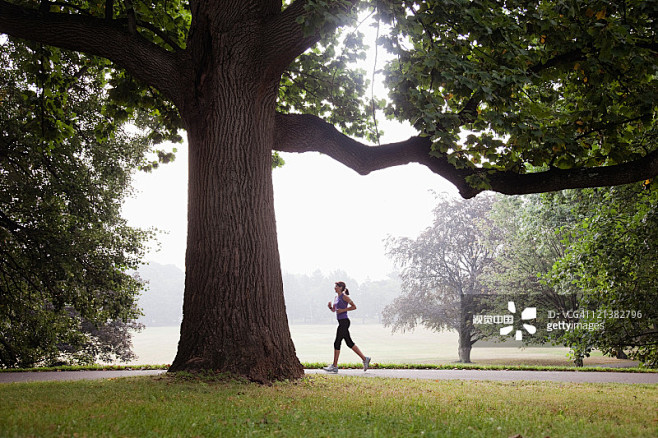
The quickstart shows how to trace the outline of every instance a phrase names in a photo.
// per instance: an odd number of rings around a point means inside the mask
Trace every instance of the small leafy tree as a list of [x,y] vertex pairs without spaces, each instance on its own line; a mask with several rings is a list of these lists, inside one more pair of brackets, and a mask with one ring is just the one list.
[[120,216],[121,203],[130,190],[130,176],[144,161],[152,143],[147,134],[127,134],[117,113],[122,109],[108,100],[107,91],[106,62],[36,44],[27,44],[4,39],[0,48],[0,226],[0,367],[23,367],[64,361],[87,363],[97,360],[132,359],[130,330],[140,327],[134,320],[140,315],[135,302],[142,284],[128,272],[136,267],[144,252],[144,244],[152,233],[130,228]]
[[[534,195],[500,198],[494,206],[491,216],[500,235],[495,242],[496,250],[494,261],[486,270],[486,284],[499,294],[508,294],[511,298],[525,296],[531,305],[561,313],[578,308],[578,302],[576,294],[561,294],[545,279],[553,266],[564,254],[568,244],[572,227],[578,222],[572,211],[577,191],[548,195]],[[543,343],[555,341],[555,336],[539,326],[537,332],[530,338],[524,338],[524,342]]]
[[573,329],[548,331],[540,329],[531,339],[541,342],[549,341],[570,347],[574,362],[581,367],[594,348],[616,357],[631,357],[648,364],[655,364],[656,339],[655,288],[656,277],[651,267],[655,262],[654,214],[657,193],[647,188],[647,184],[605,189],[572,190],[546,194],[503,199],[494,206],[496,224],[503,232],[496,258],[488,273],[487,280],[490,287],[516,294],[534,294],[533,303],[556,313],[560,321],[575,324]]
[[434,223],[415,239],[405,238],[389,238],[387,242],[387,253],[401,269],[402,295],[384,309],[384,324],[394,329],[413,329],[419,324],[436,331],[455,330],[459,333],[459,361],[469,363],[471,346],[484,336],[473,324],[472,296],[489,293],[483,278],[484,271],[493,259],[492,247],[483,240],[484,230],[493,227],[489,215],[494,197],[480,196],[470,201],[445,199],[440,201],[434,210]]
[[571,204],[576,214],[583,218],[572,230],[573,242],[562,257],[553,267],[548,277],[555,288],[564,292],[577,292],[581,295],[580,308],[589,310],[582,315],[581,322],[595,324],[598,330],[583,330],[565,334],[565,339],[579,357],[588,356],[591,350],[596,348],[608,355],[633,358],[651,367],[658,367],[658,274],[655,269],[658,263],[658,191],[648,189],[643,183],[615,188],[580,191],[578,204]]
[[488,282],[492,288],[512,294],[535,293],[551,294],[553,289],[541,281],[541,276],[549,271],[553,265],[564,253],[564,246],[559,230],[564,224],[565,215],[559,214],[555,206],[547,205],[539,194],[525,196],[500,198],[493,207],[491,216],[502,236],[497,242],[495,262],[488,269]]

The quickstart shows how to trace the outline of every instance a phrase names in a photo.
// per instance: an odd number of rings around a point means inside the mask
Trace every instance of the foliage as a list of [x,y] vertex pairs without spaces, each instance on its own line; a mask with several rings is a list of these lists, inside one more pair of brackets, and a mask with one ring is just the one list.
[[[380,133],[376,131],[373,110],[380,102],[370,100],[366,96],[370,82],[366,78],[366,71],[357,66],[365,60],[367,47],[363,42],[364,34],[356,27],[348,30],[339,29],[327,35],[315,46],[294,60],[288,67],[282,76],[279,89],[278,110],[283,113],[296,113],[311,114],[321,117],[339,128],[346,134],[358,137],[363,137],[376,142]],[[353,19],[349,22],[354,26],[359,26]]]
[[656,278],[653,267],[656,262],[655,207],[658,200],[654,191],[644,184],[611,188],[567,191],[502,200],[496,206],[495,220],[498,226],[506,231],[488,278],[490,286],[519,294],[536,293],[546,298],[537,302],[543,307],[555,311],[560,322],[579,324],[568,330],[540,331],[532,338],[569,346],[575,362],[582,365],[583,358],[588,357],[593,349],[600,349],[604,354],[620,357],[628,356],[650,366],[655,366],[656,339]]
[[564,247],[560,231],[567,219],[555,205],[546,205],[539,194],[520,197],[500,197],[493,206],[492,217],[502,235],[495,249],[496,253],[495,262],[488,270],[487,281],[491,287],[501,293],[520,294],[532,292],[539,293],[550,293],[551,288],[541,281],[541,276],[549,271],[556,260],[564,254]]
[[87,363],[96,360],[131,359],[129,329],[138,328],[134,321],[139,314],[135,301],[142,285],[128,273],[137,266],[151,233],[128,227],[120,215],[121,202],[129,191],[130,175],[143,161],[158,131],[135,134],[126,132],[122,122],[131,119],[118,117],[123,108],[108,98],[106,62],[74,53],[48,47],[5,40],[2,44],[0,78],[0,125],[2,129],[0,148],[0,316],[0,367],[13,367],[64,361]]
[[[377,41],[394,56],[384,70],[391,100],[386,110],[388,116],[411,122],[421,134],[432,137],[436,153],[447,153],[449,162],[458,167],[479,167],[527,172],[529,166],[567,169],[628,162],[655,149],[655,105],[658,89],[654,20],[658,10],[654,2],[638,1],[506,1],[431,0],[399,2],[380,0],[360,3],[360,9],[390,30]],[[320,31],[320,42],[294,60],[282,76],[279,91],[278,110],[284,113],[297,112],[321,116],[350,135],[363,136],[373,141],[378,138],[372,110],[383,106],[385,102],[366,98],[368,82],[358,64],[366,58],[359,16],[347,1],[307,1],[298,20],[307,35]],[[66,12],[117,20],[146,40],[172,53],[185,50],[193,18],[189,1],[61,2],[49,6],[51,12]],[[135,105],[144,105],[171,125],[180,126],[178,113],[151,87],[139,86],[131,79],[116,77],[122,96]],[[16,2],[38,8],[44,2],[32,1]],[[464,142],[459,134],[465,130],[471,133]],[[292,2],[284,1],[281,8],[288,8]]]
[[[337,13],[330,11],[331,2],[317,2],[309,1],[306,7],[308,14],[300,19],[304,24],[308,33],[329,22],[337,26],[330,32],[324,32],[320,42],[293,61],[282,76],[279,91],[278,110],[284,113],[293,112],[318,115],[342,128],[345,133],[375,139],[378,133],[374,131],[370,100],[364,97],[369,84],[365,77],[365,71],[356,66],[364,60],[367,47],[363,43],[363,33],[357,28],[356,16],[346,13],[346,8]],[[147,1],[124,2],[120,1],[111,1],[111,18],[123,23],[131,23],[143,38],[168,51],[185,50],[192,19],[189,1],[177,0],[167,2]],[[152,135],[176,136],[181,124],[178,111],[152,87],[139,83],[131,76],[122,73],[114,76],[114,99],[119,101],[127,117],[134,108],[146,109],[150,117],[145,119],[151,123]],[[107,3],[86,1],[74,2],[61,2],[50,6],[50,11],[65,11],[97,17],[107,17]],[[279,156],[274,152],[274,167],[283,165]],[[41,1],[28,1],[23,3],[41,5]],[[343,32],[341,27],[354,27]],[[157,167],[158,162],[154,160],[151,167]],[[174,158],[169,154],[165,160]]]
[[483,281],[483,272],[492,261],[493,252],[483,239],[485,229],[491,229],[492,225],[488,215],[493,202],[493,197],[481,196],[471,201],[440,200],[434,210],[434,223],[415,239],[405,238],[390,238],[387,242],[387,254],[401,267],[402,295],[384,310],[384,321],[386,326],[392,326],[394,330],[407,328],[412,329],[420,324],[437,331],[453,329],[459,331],[460,347],[460,360],[469,362],[468,353],[472,344],[480,339],[481,333],[472,325],[473,313],[468,296],[490,292]]
[[658,276],[655,268],[658,262],[658,192],[640,184],[630,186],[582,191],[579,195],[578,203],[571,204],[577,215],[582,216],[578,226],[573,228],[573,241],[566,253],[554,266],[549,277],[555,287],[563,292],[577,290],[583,293],[579,308],[591,311],[584,313],[582,321],[602,324],[603,330],[574,332],[567,334],[569,343],[581,354],[586,355],[594,348],[601,349],[604,353],[615,356],[627,356],[653,367],[658,366],[658,314],[655,303],[658,299]]
[[[165,2],[151,1],[91,1],[78,0],[74,1],[61,2],[45,4],[50,12],[82,13],[86,15],[109,19],[115,18],[134,30],[139,28],[142,37],[159,46],[171,50],[180,50],[185,48],[191,21],[190,6],[188,0],[169,0]],[[44,3],[39,0],[23,0],[15,3],[44,9]]]
[[[656,148],[655,104],[658,92],[655,38],[655,18],[658,13],[657,2],[633,1],[548,1],[439,0],[435,1],[383,2],[381,15],[393,23],[393,32],[383,40],[386,47],[397,55],[386,70],[392,101],[387,113],[397,118],[408,120],[424,135],[431,136],[437,153],[448,153],[448,161],[461,168],[478,166],[524,173],[530,165],[539,168],[554,167],[564,169],[621,163],[642,156]],[[470,133],[465,142],[459,141],[462,128]]]
[[578,192],[563,192],[559,194],[547,195],[530,195],[519,197],[500,197],[494,205],[491,217],[502,236],[496,241],[494,262],[488,267],[485,277],[486,284],[500,295],[516,302],[519,307],[522,300],[529,306],[539,308],[534,324],[537,330],[532,336],[523,338],[523,344],[541,344],[557,341],[556,330],[548,331],[546,324],[553,322],[547,312],[563,313],[578,308],[578,294],[562,294],[546,281],[546,276],[560,258],[564,256],[565,248],[570,242],[570,231],[577,222],[572,210]]

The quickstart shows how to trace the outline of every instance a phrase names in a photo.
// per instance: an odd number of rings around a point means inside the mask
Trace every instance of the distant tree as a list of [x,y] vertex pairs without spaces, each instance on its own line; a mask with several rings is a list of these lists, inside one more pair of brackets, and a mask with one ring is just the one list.
[[561,220],[565,215],[559,215],[550,205],[546,205],[539,194],[526,196],[501,198],[495,203],[491,216],[502,236],[496,243],[496,254],[494,262],[488,269],[487,283],[497,291],[511,294],[534,293],[552,293],[552,288],[541,281],[542,274],[549,272],[556,260],[564,254],[564,245],[559,230],[564,224]]
[[[331,288],[334,282],[339,280],[330,278],[324,273],[317,269],[313,274],[309,275],[297,274],[299,275],[288,274],[284,274],[283,278],[286,306],[286,311],[290,322],[300,324],[325,324],[331,322],[331,317],[324,311],[326,308],[326,302],[332,298],[333,291]],[[348,282],[350,280],[346,277],[344,281]]]
[[129,227],[120,215],[122,201],[130,191],[130,175],[143,163],[152,143],[146,134],[128,134],[112,116],[121,109],[107,100],[106,62],[36,44],[13,42],[4,38],[0,45],[0,367],[22,367],[59,362],[89,363],[97,360],[132,359],[130,330],[140,327],[135,321],[140,314],[135,302],[142,286],[130,273],[139,263],[151,233]]
[[492,196],[480,196],[470,201],[443,199],[434,209],[434,223],[415,239],[405,238],[390,238],[387,242],[387,253],[401,269],[402,295],[384,309],[384,324],[394,329],[413,329],[419,324],[436,331],[457,330],[459,337],[459,361],[469,363],[472,345],[482,338],[482,333],[473,325],[473,310],[471,298],[475,295],[490,293],[484,282],[484,270],[493,262],[493,251],[484,239],[485,235],[494,236],[484,230],[493,227],[489,216],[494,200]]
[[391,273],[386,279],[374,280],[368,280],[360,284],[358,290],[358,297],[355,297],[359,306],[357,312],[353,317],[361,317],[370,322],[384,323],[383,314],[385,307],[391,303],[399,296],[402,289],[402,285],[401,280],[397,274]]
[[[190,149],[185,307],[178,353],[170,370],[212,369],[237,373],[259,381],[302,377],[303,369],[296,357],[285,318],[271,175],[272,151],[321,151],[362,174],[415,161],[451,181],[465,198],[489,189],[508,194],[536,193],[569,188],[614,185],[643,180],[658,175],[655,104],[658,93],[655,18],[658,14],[656,2],[642,0],[612,1],[598,0],[510,1],[426,0],[411,1],[312,0],[168,1],[0,0],[0,33],[108,58],[135,79],[127,96],[148,94],[175,107],[187,134]],[[395,56],[385,68],[390,100],[386,114],[412,123],[419,134],[406,141],[373,147],[348,136],[355,135],[375,142],[377,134],[371,115],[382,102],[367,98],[365,74],[358,65],[364,57],[361,31],[353,30],[364,10],[391,29],[379,42]],[[459,139],[464,129],[472,133],[464,142]]]

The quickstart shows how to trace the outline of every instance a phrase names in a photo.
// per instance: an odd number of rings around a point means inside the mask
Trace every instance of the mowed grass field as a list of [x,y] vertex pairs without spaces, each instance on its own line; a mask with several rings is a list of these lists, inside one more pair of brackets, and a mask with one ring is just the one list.
[[[361,324],[357,321],[353,321],[350,331],[357,346],[376,363],[397,364],[444,364],[458,361],[458,336],[456,332],[448,332],[436,333],[424,328],[418,328],[412,332],[392,334],[390,330],[378,324]],[[537,365],[568,366],[572,364],[567,357],[568,349],[555,347],[527,348],[492,347],[480,348],[475,344],[471,354],[471,360],[475,363],[486,365]],[[170,364],[175,357],[179,335],[179,327],[150,327],[134,335],[133,344],[138,358],[130,364]],[[335,323],[325,325],[291,325],[291,333],[300,361],[306,363],[329,362],[333,357],[333,344],[336,328]],[[595,352],[591,357],[585,359],[585,366],[605,366],[626,367],[635,366],[636,362],[605,357]],[[352,363],[359,362],[359,358],[350,349],[343,345],[340,363]]]
[[[658,437],[658,385],[590,384],[531,382],[445,381],[314,375],[299,380],[260,385],[216,374],[196,375],[180,373],[174,375],[67,382],[41,382],[0,384],[0,437],[290,437],[501,437]],[[454,333],[439,334],[424,330],[395,335],[381,326],[355,324],[351,333],[362,349],[378,363],[445,363],[457,360],[457,339]],[[135,350],[140,356],[137,364],[170,364],[177,348],[178,327],[148,328],[135,337]],[[335,325],[292,326],[291,330],[301,362],[326,362],[331,355]],[[473,350],[473,361],[480,363],[503,361],[513,364],[529,363],[566,364],[565,349],[482,348]],[[345,347],[344,362],[355,362],[355,354]],[[602,364],[612,359],[592,358],[586,365]]]
[[298,381],[261,385],[213,376],[172,375],[71,382],[38,382],[0,385],[0,437],[219,437],[451,437],[514,438],[553,437],[658,437],[658,385],[588,384],[567,384],[548,382],[505,382],[443,381],[325,376],[308,376]]

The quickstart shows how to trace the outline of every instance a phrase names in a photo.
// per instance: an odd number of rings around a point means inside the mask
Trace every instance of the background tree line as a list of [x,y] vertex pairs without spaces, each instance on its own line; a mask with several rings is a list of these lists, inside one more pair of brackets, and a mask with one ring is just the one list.
[[[336,281],[345,281],[358,308],[350,317],[365,323],[382,323],[382,309],[400,294],[400,280],[392,273],[389,279],[359,282],[345,272],[340,271],[326,274],[317,269],[313,274],[300,274],[284,273],[283,277],[287,316],[290,324],[335,324],[335,315],[326,310],[326,303],[335,297],[333,286]],[[139,306],[143,313],[137,321],[148,327],[155,326],[179,326],[182,316],[182,307],[184,287],[184,272],[173,265],[165,265],[153,263],[140,267],[137,277],[145,283],[144,289],[139,298]]]
[[335,293],[333,286],[336,281],[344,281],[350,292],[350,296],[357,306],[357,311],[350,313],[350,319],[365,323],[381,323],[383,319],[382,313],[385,306],[393,301],[400,292],[400,279],[392,273],[387,279],[379,280],[366,280],[362,282],[357,281],[344,272],[339,271],[325,274],[320,271],[316,271],[310,275],[284,273],[283,278],[287,314],[291,324],[335,324],[335,315],[327,310],[326,304],[334,299]]

